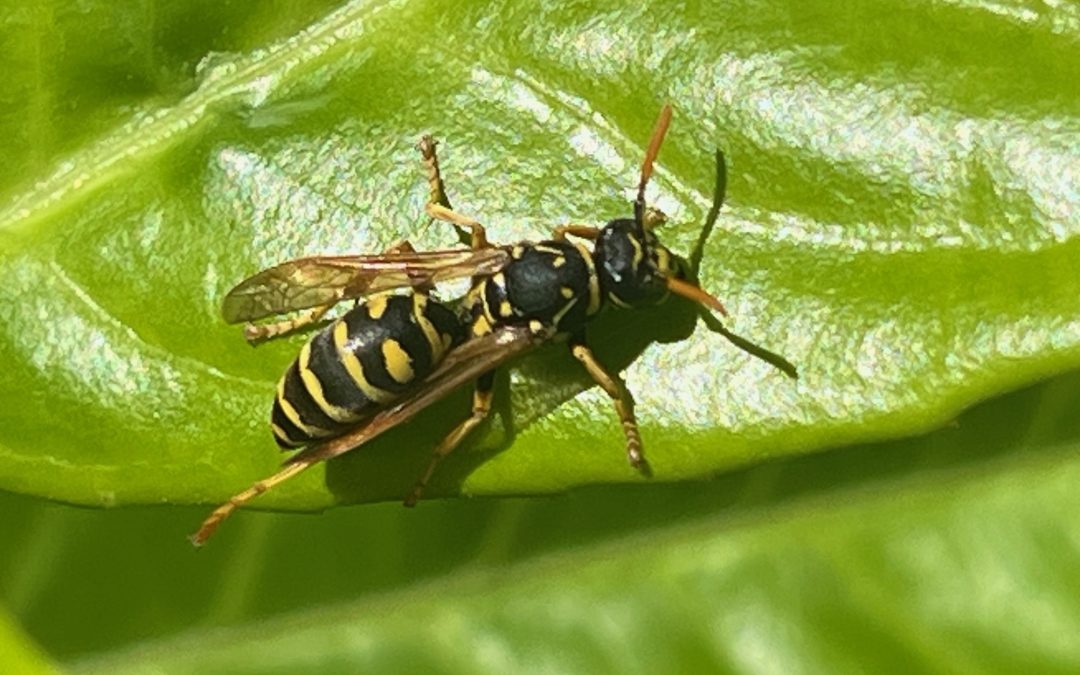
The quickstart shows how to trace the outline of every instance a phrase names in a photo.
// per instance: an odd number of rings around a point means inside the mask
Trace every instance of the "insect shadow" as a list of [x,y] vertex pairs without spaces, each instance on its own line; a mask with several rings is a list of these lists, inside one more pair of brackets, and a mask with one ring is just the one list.
[[[497,372],[494,413],[458,450],[447,458],[433,478],[425,496],[431,498],[459,495],[468,477],[481,466],[510,447],[517,435],[585,390],[597,386],[561,343],[547,344]],[[467,385],[421,413],[413,423],[397,427],[364,447],[326,462],[326,485],[340,503],[350,503],[404,499],[431,454],[431,448],[440,441],[469,408],[470,391]],[[590,325],[590,340],[603,364],[619,373],[639,358],[651,344],[679,342],[693,334],[699,315],[696,305],[674,297],[670,302],[631,311],[608,310]],[[619,421],[605,401],[597,406],[597,417],[608,420],[613,434],[618,437]],[[627,465],[623,452],[613,452],[611,461],[625,467],[629,478],[637,472]],[[518,378],[513,387],[519,396],[511,395],[511,370]]]

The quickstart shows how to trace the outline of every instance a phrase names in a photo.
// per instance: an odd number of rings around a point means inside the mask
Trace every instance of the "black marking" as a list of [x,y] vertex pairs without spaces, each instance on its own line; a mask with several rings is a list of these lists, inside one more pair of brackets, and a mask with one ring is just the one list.
[[283,399],[293,407],[305,426],[313,427],[330,432],[339,431],[343,426],[328,416],[311,396],[300,377],[299,364],[295,360],[284,376]]
[[[658,302],[666,296],[666,285],[656,266],[656,256],[651,247],[656,241],[652,234],[643,230],[634,220],[611,220],[602,230],[596,243],[594,257],[602,291],[613,302],[621,306],[636,306]],[[651,251],[648,256],[644,255],[643,250]]]
[[[300,375],[299,357],[290,367],[282,381],[280,397],[276,398],[271,415],[275,438],[280,446],[287,448],[297,447],[325,437],[339,435],[382,408],[381,404],[370,399],[357,385],[339,356],[333,333],[342,323],[347,334],[347,347],[358,359],[365,379],[373,386],[394,394],[401,393],[410,383],[399,383],[390,376],[384,359],[383,346],[387,340],[394,340],[410,357],[415,379],[427,376],[441,359],[445,350],[436,352],[415,315],[416,300],[411,295],[376,298],[353,308],[338,321],[316,334],[309,343],[308,370],[318,378],[325,402],[347,411],[358,419],[347,422],[338,422],[325,413],[306,388]],[[452,310],[438,302],[427,300],[421,312],[438,336],[447,335],[451,346],[464,342],[466,329]],[[294,424],[284,410],[281,399],[294,409],[307,431]]]
[[[574,332],[585,323],[587,302],[576,302],[577,298],[587,299],[589,295],[589,266],[579,248],[567,242],[552,240],[524,248],[520,257],[510,262],[503,270],[505,288],[502,292],[515,310],[515,316],[499,321],[501,325],[524,324],[539,321],[544,325],[550,325],[559,320],[556,327],[559,332]],[[495,285],[488,282],[484,299],[492,301],[502,294],[489,287]],[[571,290],[569,298],[561,292],[564,287]],[[555,265],[557,259],[566,260],[561,265]]]
[[[334,325],[314,337],[311,343],[309,369],[317,375],[323,386],[323,394],[328,403],[344,409],[359,417],[369,415],[378,405],[367,397],[355,384],[337,355],[332,333]],[[348,313],[363,311],[359,308],[355,308]]]
[[433,366],[431,349],[426,337],[412,316],[412,300],[406,296],[394,296],[387,299],[385,311],[375,320],[366,315],[358,316],[348,314],[342,319],[348,326],[348,347],[360,361],[365,377],[372,386],[396,394],[405,390],[408,385],[399,382],[389,374],[382,352],[383,342],[388,339],[395,340],[411,358],[414,373],[421,377],[430,372]]
[[[285,415],[276,399],[271,414],[271,422],[276,427],[273,431],[275,440],[280,447],[284,449],[293,449],[307,444],[311,439],[308,435],[296,427]],[[278,431],[279,430],[284,436],[279,435]]]

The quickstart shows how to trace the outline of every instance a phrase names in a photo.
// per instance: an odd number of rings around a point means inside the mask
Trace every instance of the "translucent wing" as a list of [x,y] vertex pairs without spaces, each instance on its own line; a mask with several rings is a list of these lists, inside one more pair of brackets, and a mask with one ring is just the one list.
[[325,305],[392,289],[429,284],[476,275],[494,274],[509,261],[509,252],[502,247],[478,250],[446,250],[375,255],[333,256],[315,256],[288,261],[262,271],[243,281],[225,296],[222,308],[223,317],[230,323],[250,321],[277,314]]
[[441,365],[415,389],[397,402],[364,421],[345,435],[309,446],[285,462],[284,467],[275,474],[254,484],[212,512],[190,539],[195,546],[202,546],[225,519],[239,506],[319,462],[348,452],[411,419],[420,412],[470,381],[543,343],[551,335],[536,335],[524,326],[500,328],[488,335],[473,339],[451,351]]

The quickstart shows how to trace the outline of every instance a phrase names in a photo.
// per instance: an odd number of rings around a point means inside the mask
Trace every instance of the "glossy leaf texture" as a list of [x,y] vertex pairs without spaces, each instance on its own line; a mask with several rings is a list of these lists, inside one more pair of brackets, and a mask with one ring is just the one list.
[[[447,184],[456,208],[484,220],[496,242],[541,237],[562,221],[597,222],[628,214],[628,195],[654,115],[664,101],[677,111],[650,196],[671,218],[662,235],[676,251],[691,248],[710,205],[714,147],[730,158],[729,200],[707,249],[702,283],[726,301],[737,331],[789,357],[802,373],[794,383],[698,326],[685,305],[602,317],[590,336],[602,361],[621,369],[635,394],[655,481],[701,478],[754,461],[936,429],[975,402],[1080,364],[1077,189],[1080,161],[1076,8],[1022,3],[758,2],[683,4],[467,3],[448,13],[434,2],[358,2],[272,16],[264,39],[217,36],[197,46],[176,42],[179,28],[126,15],[114,74],[95,63],[96,88],[41,49],[105,48],[53,37],[81,34],[77,9],[31,3],[3,19],[13,80],[5,85],[4,150],[14,158],[1,173],[0,254],[6,282],[0,290],[0,488],[84,504],[203,503],[218,501],[278,466],[265,421],[275,382],[303,338],[250,349],[217,315],[223,293],[245,276],[287,258],[310,254],[377,251],[406,236],[422,249],[452,245],[453,234],[421,217],[426,190],[413,145],[425,130],[441,137]],[[609,402],[556,346],[523,362],[500,384],[498,420],[438,475],[431,494],[535,494],[590,483],[635,481]],[[418,422],[262,498],[264,507],[305,508],[402,497],[435,441],[468,409],[464,394],[437,406]]]

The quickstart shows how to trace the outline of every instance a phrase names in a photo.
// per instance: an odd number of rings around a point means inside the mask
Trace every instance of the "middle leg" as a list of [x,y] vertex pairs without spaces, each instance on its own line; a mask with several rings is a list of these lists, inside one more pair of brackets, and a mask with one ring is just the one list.
[[491,412],[494,382],[494,372],[489,372],[478,379],[474,393],[472,413],[444,438],[435,449],[429,464],[416,483],[412,491],[405,500],[404,505],[408,507],[414,506],[420,498],[436,468],[442,460],[458,447],[468,434],[486,419]]

